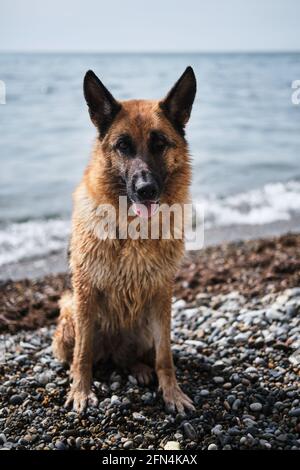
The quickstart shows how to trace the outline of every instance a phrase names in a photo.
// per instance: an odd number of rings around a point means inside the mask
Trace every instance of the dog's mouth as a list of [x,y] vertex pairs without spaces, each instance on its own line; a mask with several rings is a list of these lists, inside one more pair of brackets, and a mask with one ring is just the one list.
[[132,205],[132,209],[135,214],[139,217],[144,218],[149,218],[155,215],[157,212],[159,208],[159,201],[154,201],[148,200],[150,201],[144,201],[141,203],[133,202]]

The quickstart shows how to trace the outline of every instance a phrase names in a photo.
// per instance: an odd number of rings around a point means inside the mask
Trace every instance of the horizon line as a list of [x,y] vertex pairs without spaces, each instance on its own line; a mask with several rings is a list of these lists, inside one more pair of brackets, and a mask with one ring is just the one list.
[[101,54],[105,55],[112,54],[126,54],[130,55],[147,54],[159,54],[163,55],[170,54],[176,55],[193,54],[258,54],[277,54],[300,53],[300,49],[296,49],[258,50],[253,49],[237,50],[185,50],[181,51],[169,50],[160,51],[156,50],[151,51],[151,50],[140,51],[130,50],[126,51],[118,50],[105,51],[97,50],[52,50],[48,49],[44,50],[17,50],[0,50],[0,54]]

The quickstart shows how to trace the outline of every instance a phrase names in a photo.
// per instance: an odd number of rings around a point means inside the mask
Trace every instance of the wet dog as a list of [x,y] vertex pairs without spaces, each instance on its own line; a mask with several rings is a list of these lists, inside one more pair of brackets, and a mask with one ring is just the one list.
[[168,409],[180,412],[193,408],[191,399],[183,393],[177,382],[172,357],[170,339],[170,327],[173,280],[184,252],[184,239],[172,236],[168,239],[135,239],[118,237],[120,226],[116,226],[116,238],[102,238],[97,235],[97,227],[100,223],[99,207],[110,204],[119,212],[119,196],[125,196],[134,213],[127,220],[139,219],[142,215],[154,219],[156,206],[178,204],[182,206],[189,201],[189,190],[191,170],[187,143],[185,137],[185,127],[190,115],[196,91],[196,80],[192,68],[188,67],[163,100],[143,100],[117,101],[92,71],[88,71],[84,79],[84,93],[91,119],[98,132],[90,161],[75,192],[70,250],[70,264],[72,276],[72,292],[66,292],[60,302],[60,315],[53,342],[53,350],[58,359],[71,365],[72,386],[66,403],[73,404],[74,409],[81,413],[88,403],[96,404],[97,400],[91,389],[93,364],[108,360],[134,375],[140,383],[148,384],[155,370],[163,397]]

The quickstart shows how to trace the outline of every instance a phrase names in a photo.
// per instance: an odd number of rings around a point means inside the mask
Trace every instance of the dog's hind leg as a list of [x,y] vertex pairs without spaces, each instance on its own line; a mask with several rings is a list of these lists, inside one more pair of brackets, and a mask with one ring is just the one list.
[[75,333],[73,321],[72,317],[73,303],[72,293],[68,291],[63,294],[63,295],[59,303],[60,309],[60,315],[58,321],[58,325],[54,335],[53,342],[52,346],[55,357],[61,362],[71,364],[72,360],[75,341]]

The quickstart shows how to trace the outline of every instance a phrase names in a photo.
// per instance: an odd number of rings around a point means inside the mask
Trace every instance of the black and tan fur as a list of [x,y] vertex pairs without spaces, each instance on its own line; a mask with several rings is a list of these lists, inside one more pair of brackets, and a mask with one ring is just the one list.
[[159,101],[135,100],[117,102],[92,71],[88,71],[84,81],[84,91],[91,118],[98,131],[91,158],[81,182],[75,191],[70,252],[70,264],[72,275],[72,292],[65,293],[60,302],[61,312],[53,343],[54,352],[57,358],[71,365],[72,386],[66,403],[73,403],[75,410],[82,411],[89,401],[96,404],[96,396],[91,392],[92,374],[92,365],[102,360],[111,359],[117,366],[131,371],[140,382],[149,383],[154,367],[164,400],[169,409],[176,409],[180,412],[187,408],[193,408],[191,401],[181,390],[176,379],[170,344],[170,327],[173,280],[184,251],[184,241],[176,239],[140,240],[101,240],[94,234],[98,221],[97,208],[102,204],[113,204],[118,210],[118,197],[125,194],[130,202],[136,200],[139,181],[148,189],[152,184],[152,193],[162,203],[182,205],[189,201],[189,188],[191,172],[187,143],[184,136],[184,128],[189,118],[196,90],[194,71],[189,66],[164,100]]

